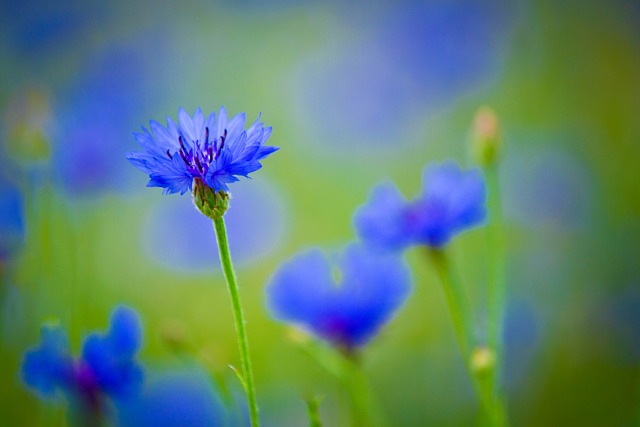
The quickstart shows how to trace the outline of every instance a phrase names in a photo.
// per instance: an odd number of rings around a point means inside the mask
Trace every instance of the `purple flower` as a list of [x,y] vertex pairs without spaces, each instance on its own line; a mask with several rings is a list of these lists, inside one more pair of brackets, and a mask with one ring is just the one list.
[[268,307],[276,319],[293,323],[301,326],[315,335],[347,351],[367,343],[401,306],[410,293],[410,274],[407,266],[398,256],[371,252],[363,246],[352,244],[346,248],[339,261],[341,279],[338,284],[332,276],[332,267],[326,256],[317,248],[299,254],[281,266],[272,278],[267,288]]
[[141,384],[143,375],[142,368],[134,358],[141,344],[141,325],[137,313],[129,308],[120,306],[112,313],[109,332],[103,334],[92,333],[84,340],[81,357],[75,360],[70,352],[66,332],[59,326],[43,326],[41,333],[41,342],[39,346],[26,352],[22,366],[22,378],[25,384],[43,397],[53,397],[58,390],[63,392],[69,399],[82,404],[84,409],[100,413],[103,396],[114,398],[122,397],[133,391]]
[[199,107],[192,118],[183,108],[179,110],[177,125],[169,116],[166,127],[155,121],[150,121],[151,132],[144,128],[142,133],[133,134],[143,148],[143,152],[129,153],[128,158],[132,164],[150,176],[147,187],[162,187],[164,194],[191,192],[193,180],[197,180],[216,192],[221,191],[228,192],[228,184],[238,181],[238,176],[248,176],[262,167],[260,161],[278,149],[278,147],[264,146],[272,131],[272,127],[264,127],[259,117],[248,129],[244,130],[246,119],[245,113],[240,113],[228,121],[226,109],[222,106],[217,117],[215,113],[211,113],[207,119]]
[[479,168],[463,171],[452,160],[441,164],[428,166],[423,173],[423,190],[421,195],[411,202],[406,202],[393,183],[381,184],[374,189],[368,202],[357,210],[354,217],[354,226],[362,240],[373,247],[390,250],[401,250],[413,245],[425,245],[437,248],[444,246],[457,234],[482,223],[486,216],[485,200],[486,192],[484,181]]

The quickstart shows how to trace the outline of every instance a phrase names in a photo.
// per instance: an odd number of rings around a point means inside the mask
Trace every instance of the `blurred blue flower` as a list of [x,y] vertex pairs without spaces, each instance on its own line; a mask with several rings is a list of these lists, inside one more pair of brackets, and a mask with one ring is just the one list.
[[410,292],[410,275],[407,265],[396,255],[375,253],[360,245],[352,244],[347,246],[339,261],[341,279],[337,282],[332,276],[332,266],[324,254],[317,248],[299,254],[279,268],[272,278],[267,288],[268,307],[275,318],[298,325],[319,337],[346,351],[351,351],[356,347],[366,344],[403,304]]
[[241,113],[228,120],[226,109],[222,106],[217,117],[213,112],[206,118],[199,107],[192,118],[182,107],[178,115],[178,125],[168,116],[166,128],[156,121],[150,120],[151,133],[143,127],[143,133],[133,133],[144,151],[131,153],[127,156],[132,164],[150,176],[148,187],[163,187],[163,194],[184,193],[191,190],[194,179],[199,180],[215,191],[228,191],[227,184],[239,181],[238,176],[246,177],[262,167],[260,161],[278,149],[278,147],[264,146],[271,133],[272,128],[263,126],[259,116],[249,129],[244,130],[246,115]]
[[[142,231],[142,238],[146,253],[162,267],[177,270],[184,274],[192,274],[215,268],[220,268],[220,264],[211,262],[218,258],[216,241],[214,233],[202,233],[211,227],[211,220],[202,214],[191,205],[177,200],[164,200],[152,206]],[[286,227],[286,210],[280,192],[264,180],[254,182],[242,181],[235,184],[231,206],[225,215],[230,247],[237,267],[248,265],[273,252],[282,242]],[[256,211],[260,212],[260,221],[255,220]]]
[[118,425],[122,426],[187,427],[212,427],[229,425],[226,421],[227,414],[218,393],[205,372],[201,369],[191,368],[164,372],[149,381],[142,393],[118,404]]
[[[68,53],[73,50],[70,46],[76,46],[86,41],[89,34],[101,25],[106,25],[108,15],[108,6],[103,2],[94,2],[88,3],[76,0],[60,2],[44,2],[36,0],[10,0],[0,2],[0,23],[6,36],[5,41],[9,43],[15,52],[38,61],[42,64],[43,58],[53,60],[54,54]],[[46,67],[33,67],[43,69],[27,70],[31,73],[43,72]]]
[[23,205],[23,197],[19,189],[4,179],[0,178],[0,261],[7,259],[13,253],[24,243],[25,227]]
[[484,180],[479,169],[475,168],[470,170],[464,171],[451,160],[443,163],[428,166],[423,172],[423,190],[421,195],[411,203],[406,202],[393,183],[381,184],[373,189],[369,201],[358,209],[354,216],[354,226],[362,240],[373,247],[390,250],[401,250],[413,245],[420,244],[438,248],[448,243],[456,234],[480,224],[485,220],[486,214],[485,202],[486,192]]
[[53,166],[62,184],[70,195],[91,196],[102,194],[102,189],[124,189],[134,174],[122,159],[122,152],[126,151],[130,134],[127,130],[139,122],[139,114],[162,100],[155,89],[165,83],[166,70],[158,74],[156,70],[149,72],[159,58],[148,53],[154,34],[144,35],[135,37],[126,44],[109,46],[89,55],[87,60],[69,84],[57,89],[53,110],[55,123],[53,135]]
[[44,325],[41,330],[41,342],[39,346],[25,353],[22,369],[22,377],[25,384],[44,396],[50,397],[54,395],[57,389],[69,390],[73,387],[74,379],[74,362],[69,350],[69,344],[65,331],[58,325]]
[[81,357],[75,360],[70,353],[68,340],[65,331],[58,325],[54,326],[44,325],[41,331],[41,342],[39,346],[26,352],[22,363],[22,378],[25,384],[43,397],[53,397],[58,390],[64,393],[70,400],[85,405],[83,409],[100,410],[103,396],[117,399],[132,393],[140,386],[143,376],[142,368],[134,358],[141,344],[141,325],[137,313],[130,308],[119,306],[112,312],[109,331],[104,334],[92,333],[84,340]]
[[323,36],[324,45],[310,52],[309,59],[300,65],[296,78],[299,86],[296,91],[304,129],[312,128],[315,141],[334,149],[360,143],[391,150],[401,144],[418,140],[408,134],[416,120],[424,121],[425,117],[450,105],[454,100],[498,75],[505,57],[511,24],[516,6],[493,0],[479,2],[470,0],[428,2],[413,0],[392,2],[368,2],[365,8],[362,2],[339,2],[331,11],[336,10],[336,15],[326,18],[332,27]]

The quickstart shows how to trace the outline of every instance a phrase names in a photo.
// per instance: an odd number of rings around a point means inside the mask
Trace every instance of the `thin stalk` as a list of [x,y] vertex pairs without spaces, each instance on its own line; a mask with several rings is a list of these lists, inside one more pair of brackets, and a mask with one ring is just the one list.
[[429,249],[430,256],[444,290],[452,319],[457,342],[463,359],[464,364],[476,394],[486,413],[492,426],[500,427],[504,426],[504,417],[502,413],[502,405],[497,403],[493,396],[491,384],[484,372],[474,369],[472,362],[473,339],[471,315],[471,308],[460,282],[450,267],[447,256],[444,251],[436,249]]
[[235,326],[237,335],[243,374],[243,384],[247,396],[249,407],[251,423],[253,427],[259,427],[259,416],[255,390],[253,374],[250,357],[248,340],[246,330],[246,323],[240,301],[238,289],[229,249],[224,218],[221,217],[213,220],[215,232],[216,233],[220,257],[232,304]]
[[319,406],[320,400],[316,397],[306,400],[307,406],[307,411],[309,422],[309,427],[322,427],[322,424],[319,413]]
[[370,389],[367,379],[362,370],[356,354],[331,347],[326,347],[314,341],[300,341],[300,348],[316,361],[342,384],[347,395],[351,413],[351,422],[354,427],[381,427],[389,425]]
[[373,418],[369,412],[370,406],[369,407],[370,396],[366,381],[355,362],[350,361],[344,364],[345,371],[342,374],[342,381],[348,394],[352,409],[352,426],[357,427],[371,426],[375,425]]
[[500,193],[497,167],[495,163],[485,168],[488,191],[488,204],[490,221],[487,232],[489,265],[488,274],[488,346],[493,351],[495,358],[495,364],[491,374],[491,389],[498,405],[503,399],[499,384],[499,377],[503,356],[503,320],[506,296],[505,257],[506,253],[505,248]]

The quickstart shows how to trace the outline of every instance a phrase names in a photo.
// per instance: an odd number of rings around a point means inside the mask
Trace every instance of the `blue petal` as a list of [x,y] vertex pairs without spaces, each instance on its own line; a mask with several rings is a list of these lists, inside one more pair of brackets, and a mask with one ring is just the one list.
[[180,107],[178,117],[180,128],[186,140],[185,143],[190,143],[197,139],[197,134],[194,128],[194,124],[189,114],[182,108]]
[[142,331],[141,322],[137,312],[130,308],[123,306],[118,306],[111,315],[110,337],[113,347],[114,352],[121,355],[125,355],[131,357],[137,352],[140,347],[142,338]]
[[353,223],[359,237],[367,244],[379,249],[394,250],[403,249],[411,242],[407,230],[406,219],[404,213],[407,204],[393,183],[388,182],[376,186],[372,191],[367,203],[356,210],[353,219]]
[[327,259],[319,249],[313,249],[297,255],[293,258],[281,265],[269,282],[266,290],[268,307],[274,317],[281,320],[303,325],[311,330],[326,311],[325,303],[330,299],[330,291],[334,285],[331,276],[331,270]]
[[342,280],[340,288],[340,298],[338,306],[343,311],[342,316],[350,321],[345,326],[350,345],[362,345],[369,341],[405,302],[411,290],[409,268],[397,255],[391,254],[372,253],[370,249],[363,246],[352,244],[346,248],[340,263],[342,274]]
[[21,369],[22,379],[27,386],[46,397],[50,397],[54,395],[57,389],[68,389],[73,383],[73,361],[70,353],[66,334],[60,326],[50,326],[44,325],[41,330],[41,342],[39,346],[25,353]]
[[239,113],[230,120],[226,126],[227,131],[229,135],[235,135],[241,133],[245,125],[246,121],[246,113]]
[[217,126],[217,136],[220,136],[224,134],[224,131],[227,127],[227,112],[225,107],[221,106],[220,110],[219,110]]
[[425,169],[423,177],[423,193],[421,198],[417,200],[415,206],[421,207],[419,214],[422,228],[416,231],[417,239],[429,245],[436,247],[444,245],[457,233],[481,224],[486,219],[486,190],[484,180],[480,171],[476,168],[464,171],[452,161],[448,161],[441,164],[430,165]]
[[112,313],[110,329],[106,334],[92,333],[84,340],[82,351],[82,358],[89,367],[103,390],[113,396],[120,396],[136,389],[141,384],[143,376],[142,368],[134,358],[140,346],[141,338],[141,325],[137,314],[131,309],[124,307],[119,307]]

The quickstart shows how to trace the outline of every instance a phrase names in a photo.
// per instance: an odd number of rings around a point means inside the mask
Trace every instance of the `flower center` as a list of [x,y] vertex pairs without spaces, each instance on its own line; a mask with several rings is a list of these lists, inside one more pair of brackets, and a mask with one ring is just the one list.
[[195,141],[189,149],[185,144],[181,134],[178,138],[180,149],[172,155],[168,148],[166,152],[168,158],[172,160],[174,155],[179,154],[189,171],[195,175],[202,175],[206,173],[211,163],[218,159],[225,145],[227,134],[227,129],[224,129],[223,134],[218,138],[214,138],[212,142],[209,141],[210,134],[208,126],[205,129],[205,140],[202,146],[199,140]]

